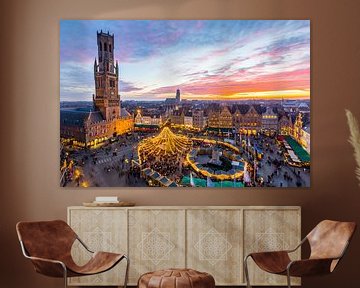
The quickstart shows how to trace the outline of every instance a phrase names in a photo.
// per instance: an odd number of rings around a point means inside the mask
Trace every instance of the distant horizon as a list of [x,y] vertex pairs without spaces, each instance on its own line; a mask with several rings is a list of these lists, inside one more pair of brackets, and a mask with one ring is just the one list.
[[122,101],[163,101],[167,98],[175,98],[176,88],[181,90],[181,97],[185,100],[224,101],[310,100],[310,20],[143,20],[60,20],[60,101],[74,102],[81,101],[91,101],[95,91],[93,69],[94,60],[97,56],[97,47],[96,32],[102,30],[115,35],[114,60],[119,62],[119,92]]
[[[289,98],[283,99],[279,98],[271,99],[264,99],[259,98],[255,99],[248,99],[228,100],[206,100],[186,99],[186,101],[190,101],[190,102],[194,101],[205,102],[235,102],[256,101],[266,101],[264,102],[271,101],[282,101],[282,100],[286,101],[290,100],[303,101],[309,101],[312,99],[308,98]],[[145,100],[137,99],[124,99],[126,100],[121,99],[122,102],[130,101],[139,102],[162,102],[166,101],[166,98],[162,99],[143,99]],[[92,100],[60,100],[60,103],[67,102],[88,102],[92,103],[94,101]]]

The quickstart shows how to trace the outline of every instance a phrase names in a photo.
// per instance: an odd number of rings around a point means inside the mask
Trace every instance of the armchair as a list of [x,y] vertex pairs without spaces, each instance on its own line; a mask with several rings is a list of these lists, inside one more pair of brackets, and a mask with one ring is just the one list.
[[[283,275],[287,276],[288,287],[291,288],[291,276],[300,277],[329,274],[333,272],[339,262],[345,253],[356,228],[355,222],[341,222],[328,220],[324,220],[317,225],[300,243],[298,246],[291,250],[250,253],[244,258],[244,269],[247,286],[249,288],[251,287],[249,277],[247,262],[248,258],[252,258],[259,268],[269,273]],[[311,253],[309,259],[304,259],[292,261],[289,256],[289,253],[294,252],[303,245],[308,240],[311,249]]]
[[[47,276],[63,278],[65,288],[67,287],[67,277],[74,277],[91,275],[101,273],[109,270],[118,264],[121,260],[125,259],[127,263],[125,275],[124,288],[126,288],[128,276],[129,260],[125,254],[119,254],[107,252],[92,252],[65,221],[59,220],[53,221],[27,222],[21,222],[17,223],[16,228],[22,251],[24,256],[31,261],[34,266],[36,272]],[[78,266],[74,261],[71,255],[71,247],[76,240],[80,242],[87,251],[92,254],[90,259],[84,266]]]

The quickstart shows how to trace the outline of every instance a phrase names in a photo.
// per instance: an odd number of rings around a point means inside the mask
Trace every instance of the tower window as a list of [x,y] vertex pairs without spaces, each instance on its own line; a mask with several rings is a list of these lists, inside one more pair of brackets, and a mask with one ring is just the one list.
[[110,43],[109,46],[109,52],[112,52],[112,47]]
[[107,51],[107,43],[104,43],[104,51]]
[[101,52],[102,50],[102,44],[103,43],[99,42],[99,48]]

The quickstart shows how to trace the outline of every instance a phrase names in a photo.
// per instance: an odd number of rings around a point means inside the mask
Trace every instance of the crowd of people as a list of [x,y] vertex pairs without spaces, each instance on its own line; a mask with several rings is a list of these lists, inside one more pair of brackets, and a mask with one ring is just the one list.
[[163,176],[165,176],[174,181],[174,180],[179,179],[178,178],[181,173],[182,165],[184,157],[185,156],[175,154],[174,155],[160,156],[149,155],[146,161],[146,166],[156,171]]

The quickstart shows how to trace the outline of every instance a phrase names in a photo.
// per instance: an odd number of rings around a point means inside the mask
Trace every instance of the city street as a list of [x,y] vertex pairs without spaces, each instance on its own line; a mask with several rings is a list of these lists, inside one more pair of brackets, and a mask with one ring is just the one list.
[[101,187],[104,186],[112,187],[125,186],[146,186],[145,181],[139,177],[136,173],[131,170],[131,162],[134,158],[136,152],[138,135],[135,134],[130,137],[122,137],[117,141],[113,143],[104,145],[96,149],[84,150],[79,150],[72,154],[72,159],[78,164],[76,168],[80,170],[81,175],[79,181],[74,180],[65,186]]
[[[251,137],[251,145],[255,145],[261,148],[263,152],[263,157],[260,161],[256,161],[257,173],[257,178],[262,177],[264,182],[264,186],[281,187],[310,187],[310,170],[306,168],[294,167],[291,166],[284,161],[283,153],[279,145],[274,138],[260,135],[256,140],[254,137]],[[246,158],[246,153],[244,155]]]

